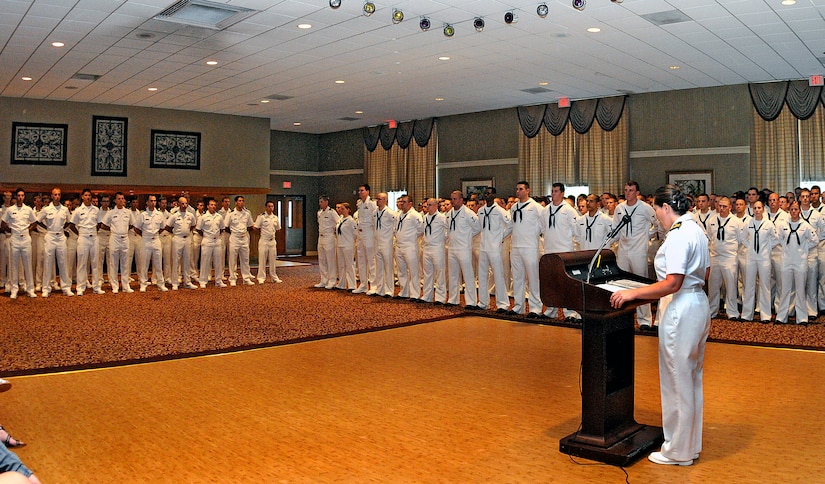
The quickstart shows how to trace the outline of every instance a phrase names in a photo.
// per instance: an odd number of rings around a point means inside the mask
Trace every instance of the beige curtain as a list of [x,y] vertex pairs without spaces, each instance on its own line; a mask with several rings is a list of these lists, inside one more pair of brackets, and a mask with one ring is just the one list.
[[801,167],[800,179],[810,181],[816,180],[819,181],[825,180],[825,109],[820,103],[811,117],[806,120],[799,121],[800,129],[800,169]]
[[629,174],[629,146],[627,122],[627,116],[623,116],[616,128],[611,131],[604,131],[596,122],[586,134],[578,134],[569,124],[559,136],[552,136],[547,130],[542,128],[537,136],[529,139],[521,133],[519,152],[519,179],[529,181],[534,195],[549,194],[552,183],[559,182],[569,185],[589,185],[591,192],[595,193],[620,191]]
[[558,136],[553,136],[544,128],[533,138],[528,138],[521,133],[520,142],[518,171],[519,175],[519,181],[524,180],[528,182],[534,195],[549,195],[552,183],[557,182],[568,184],[577,184],[575,165],[576,156],[574,138],[577,133],[569,126]]
[[752,112],[750,156],[751,168],[751,185],[761,187],[768,187],[775,191],[783,193],[794,189],[800,179],[797,148],[798,144],[797,118],[791,113],[787,107],[783,107],[778,117],[774,120],[769,122],[764,120],[754,108]]
[[425,147],[419,147],[415,142],[411,142],[407,149],[401,149],[395,142],[389,150],[384,150],[380,145],[371,153],[364,147],[365,157],[365,166],[367,182],[371,187],[371,192],[374,197],[378,192],[399,191],[406,191],[415,204],[425,197],[435,196],[435,165],[437,141],[437,135],[434,131],[429,142]]
[[589,185],[591,193],[621,193],[624,183],[629,179],[629,143],[627,125],[628,116],[622,116],[616,128],[609,132],[603,130],[597,123],[584,135],[576,135],[577,139],[579,166],[579,180]]

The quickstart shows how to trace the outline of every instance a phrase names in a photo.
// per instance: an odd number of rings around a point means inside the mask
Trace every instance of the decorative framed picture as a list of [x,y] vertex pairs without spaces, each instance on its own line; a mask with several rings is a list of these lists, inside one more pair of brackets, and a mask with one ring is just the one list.
[[695,197],[697,195],[703,193],[711,194],[713,190],[713,170],[699,170],[696,171],[667,172],[668,179],[668,183],[678,186],[685,193]]
[[484,196],[484,192],[487,187],[495,187],[495,178],[490,178],[488,179],[476,179],[468,180],[462,179],[461,182],[462,185],[461,190],[464,195],[469,198],[472,194],[476,194],[482,197]]
[[93,116],[92,159],[91,176],[127,176],[127,140],[128,118]]
[[67,138],[68,124],[63,124],[12,122],[11,164],[44,165],[67,165]]
[[151,130],[151,153],[150,168],[167,168],[200,170],[200,149],[201,133],[154,130]]

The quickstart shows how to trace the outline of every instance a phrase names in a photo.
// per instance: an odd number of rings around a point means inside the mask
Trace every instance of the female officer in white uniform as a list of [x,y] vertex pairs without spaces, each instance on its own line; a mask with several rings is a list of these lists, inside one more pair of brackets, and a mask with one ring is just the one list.
[[770,323],[771,315],[771,293],[770,289],[771,275],[771,260],[772,248],[779,243],[776,227],[764,214],[764,204],[760,201],[756,201],[752,206],[753,215],[746,224],[745,229],[740,234],[740,246],[746,247],[746,263],[743,281],[743,305],[740,319],[747,321],[752,321],[755,313],[756,296],[758,287],[758,306],[760,310],[760,318],[762,323]]
[[616,308],[631,300],[660,298],[658,309],[660,315],[659,348],[660,385],[663,417],[664,442],[660,451],[651,453],[648,459],[656,464],[677,465],[691,465],[701,451],[703,411],[703,363],[705,346],[710,327],[710,316],[708,299],[702,289],[709,272],[710,263],[707,236],[688,211],[689,202],[678,187],[668,184],[655,192],[654,206],[656,215],[663,227],[670,228],[665,241],[657,252],[654,264],[659,281],[646,287],[624,291],[617,291],[611,297],[612,306]]

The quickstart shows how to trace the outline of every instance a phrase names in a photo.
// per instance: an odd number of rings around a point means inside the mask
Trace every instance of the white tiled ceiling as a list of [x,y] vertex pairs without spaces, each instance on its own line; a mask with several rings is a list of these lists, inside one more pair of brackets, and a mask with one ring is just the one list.
[[[0,96],[181,109],[269,118],[272,129],[322,134],[386,122],[552,102],[563,96],[578,99],[667,90],[801,78],[825,73],[825,0],[799,0],[791,7],[772,0],[588,0],[584,12],[573,9],[569,0],[547,1],[550,14],[544,20],[535,14],[541,0],[412,0],[376,1],[377,10],[370,18],[361,15],[363,0],[343,0],[340,9],[330,9],[327,0],[232,0],[223,3],[258,10],[256,14],[221,31],[184,26],[151,18],[172,4],[174,0],[0,0]],[[679,11],[690,20],[657,26],[641,16]],[[389,18],[394,8],[404,11],[405,21],[394,26]],[[72,80],[75,73],[100,75],[96,82]],[[516,11],[518,22],[507,26],[502,19],[507,10]],[[445,22],[455,26],[456,36],[447,39],[441,32]],[[431,19],[432,28],[424,33],[417,25],[422,15]],[[471,24],[478,15],[487,23],[483,32],[476,32]],[[291,99],[260,102],[270,95],[287,96]],[[528,93],[545,81],[547,92]],[[309,30],[298,29],[299,22],[313,25]],[[53,41],[65,42],[65,48],[51,47]],[[587,27],[600,27],[600,33],[587,33]],[[217,66],[206,66],[207,60],[219,61]]]

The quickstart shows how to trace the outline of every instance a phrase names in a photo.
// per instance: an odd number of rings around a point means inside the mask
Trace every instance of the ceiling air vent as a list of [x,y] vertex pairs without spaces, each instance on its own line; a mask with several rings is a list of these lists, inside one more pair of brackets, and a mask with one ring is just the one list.
[[532,88],[524,89],[521,91],[532,94],[538,94],[542,93],[553,92],[552,91],[543,87],[536,87]]
[[156,15],[153,19],[216,30],[222,30],[254,14],[257,10],[204,0],[180,0]]
[[277,94],[273,94],[273,95],[266,96],[265,100],[266,99],[281,101],[292,99],[292,96],[281,95]]
[[641,17],[658,26],[692,21],[693,19],[688,16],[681,11],[676,9],[672,10],[641,15]]
[[345,121],[356,121],[360,119],[361,118],[349,117],[342,117],[337,119]]
[[99,79],[100,75],[80,73],[77,73],[69,79],[79,81],[93,82]]

